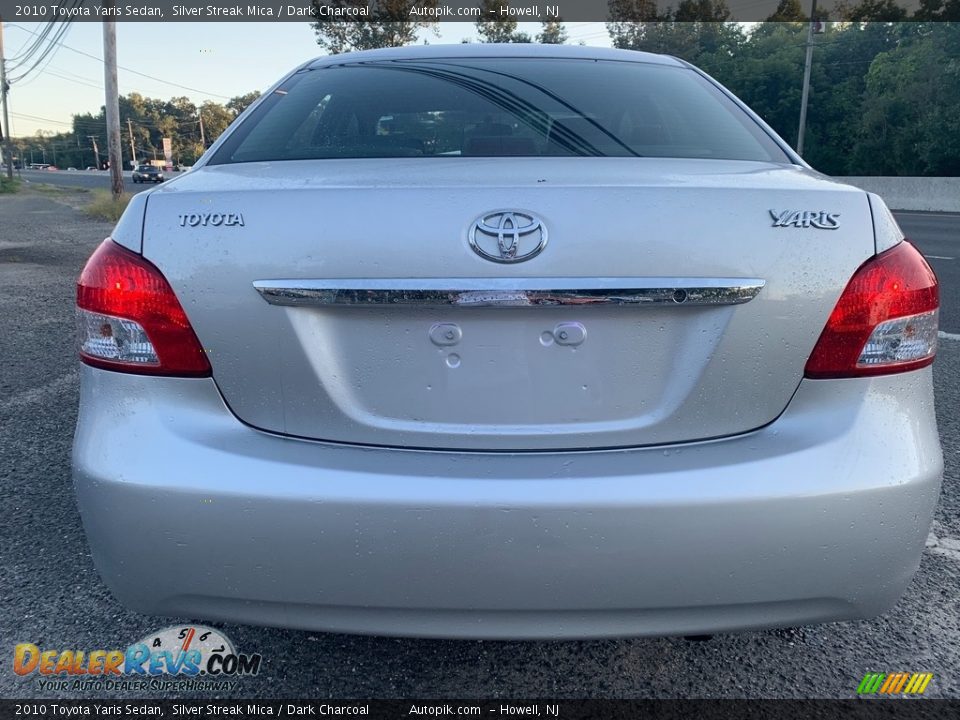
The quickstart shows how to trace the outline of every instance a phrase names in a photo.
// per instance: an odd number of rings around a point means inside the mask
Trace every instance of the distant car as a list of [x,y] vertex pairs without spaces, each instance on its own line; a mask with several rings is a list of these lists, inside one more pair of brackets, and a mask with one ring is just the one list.
[[67,170],[69,172],[76,172],[77,170],[77,168],[73,167],[68,167]]
[[94,166],[87,166],[85,169],[85,171],[98,171],[98,168]]
[[772,129],[715,81],[679,58],[602,48],[480,44],[387,49],[322,57],[287,76],[170,186],[138,194],[80,275],[77,297],[82,373],[72,475],[94,561],[118,599],[143,613],[372,634],[500,638],[696,634],[865,618],[895,604],[920,564],[944,471],[931,386],[940,306],[936,276],[879,197],[814,172]]
[[146,182],[161,183],[164,181],[164,174],[159,168],[148,165],[140,165],[133,171],[132,178],[134,183],[142,183]]

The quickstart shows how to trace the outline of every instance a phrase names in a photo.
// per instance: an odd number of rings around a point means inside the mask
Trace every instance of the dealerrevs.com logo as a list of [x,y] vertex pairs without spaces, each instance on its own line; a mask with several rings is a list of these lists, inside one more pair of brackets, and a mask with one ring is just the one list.
[[239,654],[227,636],[214,628],[193,625],[168,627],[147,636],[123,649],[48,649],[29,643],[16,644],[13,655],[13,671],[20,676],[35,676],[39,690],[162,690],[166,689],[223,691],[235,689],[239,685],[238,678],[258,675],[262,660],[261,654]]

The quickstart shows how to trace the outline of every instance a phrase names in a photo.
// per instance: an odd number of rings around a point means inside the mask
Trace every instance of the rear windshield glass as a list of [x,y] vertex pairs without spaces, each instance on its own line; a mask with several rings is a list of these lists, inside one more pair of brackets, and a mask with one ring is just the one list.
[[688,68],[633,62],[503,58],[495,59],[391,61],[345,65],[301,71],[263,102],[212,157],[211,164],[265,161],[337,158],[545,156],[590,156],[707,158],[789,162],[789,158],[753,120],[709,82]]

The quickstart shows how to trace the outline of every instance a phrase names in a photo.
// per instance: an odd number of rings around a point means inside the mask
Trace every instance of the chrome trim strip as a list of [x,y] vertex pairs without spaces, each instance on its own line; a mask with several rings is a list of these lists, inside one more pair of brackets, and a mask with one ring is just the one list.
[[560,306],[595,304],[618,305],[728,305],[745,303],[753,299],[765,285],[765,280],[750,278],[704,278],[647,277],[643,278],[551,278],[351,279],[283,279],[254,281],[253,286],[269,304],[281,306],[336,306],[359,307],[406,306],[502,307]]

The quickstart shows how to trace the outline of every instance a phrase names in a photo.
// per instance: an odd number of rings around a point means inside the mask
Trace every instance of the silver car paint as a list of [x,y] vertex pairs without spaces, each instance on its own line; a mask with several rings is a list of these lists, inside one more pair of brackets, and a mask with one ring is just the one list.
[[[794,167],[741,161],[608,158],[331,160],[207,166],[149,196],[142,251],[170,280],[210,357],[216,381],[233,411],[245,422],[262,429],[324,440],[410,447],[509,450],[585,449],[681,442],[746,432],[768,423],[783,411],[801,378],[804,363],[848,278],[875,249],[866,194]],[[524,287],[532,279],[612,276],[631,278],[758,278],[766,284],[750,303],[725,307],[648,306],[556,308],[274,307],[253,289],[257,281],[370,278],[403,282],[441,278],[494,278]],[[506,267],[474,254],[466,234],[480,212],[504,207],[528,208],[550,228],[550,245],[534,259]],[[840,214],[840,230],[772,227],[769,210],[820,207]],[[244,226],[181,225],[183,214],[238,212],[243,209]],[[553,328],[572,321],[586,328],[586,340],[575,348],[549,341]],[[455,347],[437,347],[428,335],[435,324],[457,325],[463,338]]]
[[97,567],[119,600],[140,612],[345,632],[452,637],[574,637],[703,633],[864,617],[884,611],[897,601],[918,564],[939,490],[942,462],[931,398],[931,369],[881,378],[802,382],[788,409],[775,423],[753,433],[713,442],[620,451],[517,454],[456,453],[367,448],[294,440],[252,429],[235,420],[210,379],[148,378],[83,367],[80,415],[73,458],[77,496]]
[[[726,224],[743,232],[722,235],[716,254],[703,257],[658,246],[655,259],[707,276],[775,276],[779,266],[793,272],[784,301],[809,290],[809,319],[797,338],[777,328],[792,317],[768,307],[774,341],[764,345],[770,363],[744,357],[759,373],[793,362],[793,389],[763,427],[722,439],[619,450],[562,452],[547,449],[537,453],[428,451],[300,440],[251,427],[234,414],[218,389],[224,358],[214,357],[215,380],[138,377],[84,367],[73,466],[76,491],[95,561],[104,580],[123,602],[143,612],[349,632],[448,637],[570,637],[689,634],[868,617],[893,605],[916,569],[938,493],[943,461],[933,411],[930,369],[874,379],[799,381],[801,364],[815,336],[813,314],[827,315],[853,267],[903,238],[880,199],[815,174],[777,137],[795,166],[702,163],[694,175],[701,186],[688,203],[668,205],[662,217],[679,220],[702,251]],[[144,248],[144,225],[167,223],[178,202],[220,203],[227,195],[247,202],[283,175],[280,168],[204,167],[229,130],[187,174],[136,197],[113,237],[136,252]],[[838,201],[847,232],[769,232],[767,191],[797,206],[798,193],[819,208]],[[176,259],[175,240],[147,227],[147,255],[182,274],[176,286],[193,321],[204,315],[199,294],[190,295],[189,261]],[[231,270],[261,306],[244,299],[245,318],[232,331],[255,325],[268,336],[276,320],[251,283],[271,276],[260,270],[245,277],[235,263]],[[715,407],[729,433],[744,429],[740,414],[767,400],[747,387],[748,397]],[[179,240],[183,255],[219,252],[230,268],[233,236]],[[632,59],[641,54],[592,49],[509,47],[510,54],[538,53]],[[362,54],[377,59],[413,53],[504,53],[503,46],[399,49]],[[714,205],[712,223],[693,214],[700,197],[727,191],[731,205]],[[267,263],[290,217],[275,216],[259,257]],[[356,164],[340,189],[365,187],[383,175]],[[271,376],[260,376],[245,390],[267,406],[274,402]],[[511,158],[509,177],[533,180],[545,165]],[[338,182],[297,174],[304,198]],[[677,171],[673,188],[648,181],[659,202],[675,195],[685,178]],[[752,197],[759,215],[756,227],[734,202]],[[641,192],[632,178],[611,183],[613,193]],[[485,210],[470,199],[462,209],[464,224]],[[504,158],[483,162],[491,187]],[[220,268],[220,261],[194,270],[193,282]],[[274,278],[291,277],[290,265],[276,260]],[[596,257],[584,266],[584,275],[606,266]],[[207,302],[235,303],[236,297],[212,296]],[[392,276],[371,262],[368,275]],[[434,183],[409,172],[406,183]],[[321,277],[322,263],[299,277]],[[843,266],[833,274],[824,252]],[[642,208],[656,209],[651,195]]]
[[904,234],[896,220],[883,200],[877,195],[873,193],[867,193],[871,208],[876,241],[876,252],[880,253],[893,247],[904,239]]

